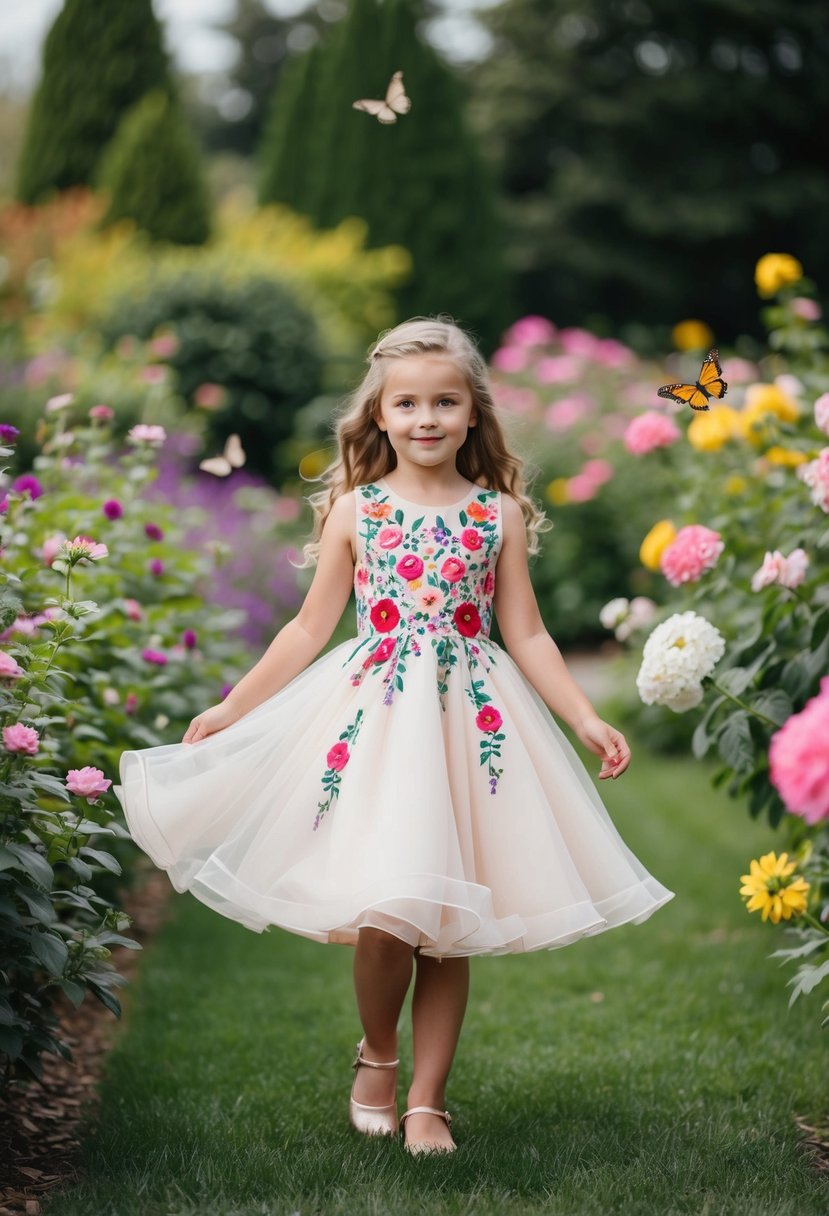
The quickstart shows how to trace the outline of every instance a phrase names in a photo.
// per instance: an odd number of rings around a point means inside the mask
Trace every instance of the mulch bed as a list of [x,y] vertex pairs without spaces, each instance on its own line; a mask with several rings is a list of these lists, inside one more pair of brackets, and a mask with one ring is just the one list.
[[[77,1181],[81,1173],[78,1161],[84,1125],[97,1100],[97,1089],[107,1053],[128,1020],[130,987],[115,990],[122,1005],[122,1018],[118,1019],[90,993],[76,1010],[61,992],[55,1006],[60,1018],[60,1035],[70,1046],[75,1062],[51,1055],[43,1056],[43,1078],[0,1095],[0,1216],[41,1216],[40,1197],[53,1188]],[[122,905],[135,921],[126,933],[145,947],[166,919],[172,888],[165,873],[153,868],[124,895]],[[131,979],[144,951],[115,947],[110,960],[118,972]]]

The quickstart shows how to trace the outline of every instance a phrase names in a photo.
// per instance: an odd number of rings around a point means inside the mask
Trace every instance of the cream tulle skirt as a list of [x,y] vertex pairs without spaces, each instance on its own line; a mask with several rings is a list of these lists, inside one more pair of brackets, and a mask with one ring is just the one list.
[[[649,873],[621,839],[585,767],[538,695],[503,648],[478,637],[482,654],[495,660],[485,678],[487,691],[502,717],[501,776],[494,795],[479,757],[481,734],[462,684],[469,679],[463,644],[448,680],[443,710],[436,689],[436,661],[431,644],[408,666],[405,689],[384,705],[382,683],[373,675],[353,686],[346,661],[359,639],[343,642],[230,727],[194,745],[170,744],[121,754],[121,786],[115,786],[132,837],[181,892],[189,891],[204,904],[258,932],[271,925],[322,942],[355,944],[360,926],[386,930],[435,957],[514,953],[561,947],[628,922],[641,923],[674,895]],[[315,828],[328,752],[361,708],[361,726],[340,777],[339,793]]]

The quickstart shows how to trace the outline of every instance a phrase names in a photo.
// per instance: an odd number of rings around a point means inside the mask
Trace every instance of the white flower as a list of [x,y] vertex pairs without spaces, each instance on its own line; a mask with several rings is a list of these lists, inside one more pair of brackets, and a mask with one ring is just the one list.
[[725,642],[719,630],[704,618],[691,611],[673,615],[654,629],[644,646],[642,663],[636,679],[637,689],[644,704],[662,704],[677,712],[683,712],[700,704],[703,694],[701,680],[710,674],[725,651]]
[[74,399],[74,394],[70,393],[66,393],[51,398],[46,402],[45,411],[48,413],[55,413],[67,408],[71,405]]
[[627,616],[629,605],[629,600],[625,597],[617,597],[608,602],[600,611],[599,615],[600,623],[607,629],[613,629]]

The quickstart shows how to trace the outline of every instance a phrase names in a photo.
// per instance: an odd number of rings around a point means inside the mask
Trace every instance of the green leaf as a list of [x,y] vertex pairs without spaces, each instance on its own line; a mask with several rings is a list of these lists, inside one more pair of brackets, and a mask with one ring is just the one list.
[[85,988],[80,984],[72,980],[66,979],[60,979],[60,986],[75,1008],[79,1007],[83,1002],[85,995]]
[[90,859],[107,870],[115,874],[120,875],[122,871],[120,864],[110,853],[85,846],[78,850],[82,856]]
[[36,918],[39,922],[47,926],[53,924],[57,919],[55,908],[47,895],[33,889],[28,889],[18,884],[17,894],[26,904],[32,916]]
[[414,521],[411,526],[411,531],[416,532],[423,522],[425,516],[421,516]]
[[398,525],[402,525],[404,521],[404,514],[402,510],[398,508],[394,514],[394,519]]
[[451,531],[447,528],[442,516],[438,515],[436,517],[436,524],[438,528],[449,531]]
[[17,858],[16,868],[24,870],[42,886],[50,889],[55,878],[52,868],[43,856],[31,845],[14,842],[9,842],[5,848]]
[[746,714],[740,711],[731,716],[719,736],[717,743],[719,753],[723,760],[738,774],[746,773],[753,767],[755,751]]
[[782,726],[791,715],[793,711],[793,706],[790,697],[780,688],[764,690],[752,696],[749,702],[754,709],[773,720],[778,725]]
[[30,949],[35,956],[54,976],[62,976],[68,957],[67,945],[63,939],[53,934],[45,933],[35,933],[30,939]]
[[121,1014],[121,1006],[116,996],[106,988],[90,978],[86,979],[89,988],[98,999],[120,1019]]
[[459,514],[459,519],[461,524],[464,529],[467,525],[468,517],[465,511],[461,511]]
[[20,1056],[23,1045],[23,1038],[20,1032],[11,1028],[0,1026],[0,1051],[4,1052],[13,1062]]

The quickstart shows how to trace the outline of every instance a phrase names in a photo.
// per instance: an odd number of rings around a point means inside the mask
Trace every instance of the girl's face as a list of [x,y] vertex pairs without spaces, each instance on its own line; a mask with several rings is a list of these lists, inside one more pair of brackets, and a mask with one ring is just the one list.
[[442,354],[420,354],[392,360],[382,392],[376,421],[379,428],[386,432],[400,464],[408,463],[423,468],[433,468],[448,464],[454,469],[456,453],[465,441],[469,427],[477,423],[476,411],[469,386],[462,372],[450,357]]

